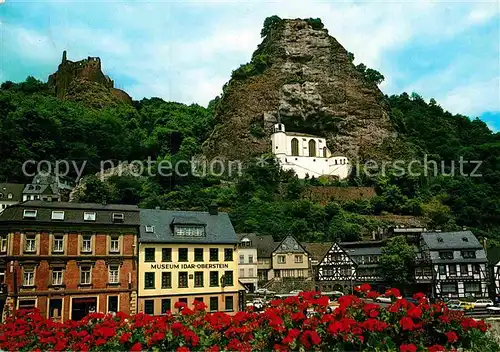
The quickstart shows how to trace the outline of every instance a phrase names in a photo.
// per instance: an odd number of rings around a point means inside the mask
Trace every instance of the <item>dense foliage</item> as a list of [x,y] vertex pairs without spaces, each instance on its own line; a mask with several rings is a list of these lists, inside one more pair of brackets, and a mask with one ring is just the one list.
[[[0,326],[0,349],[12,351],[173,351],[179,352],[202,351],[392,351],[406,352],[427,351],[437,352],[465,348],[469,351],[493,352],[500,350],[497,344],[487,332],[488,327],[484,322],[464,317],[462,312],[452,312],[443,304],[429,304],[421,294],[415,295],[416,305],[405,300],[395,300],[399,293],[394,289],[386,292],[387,296],[392,297],[393,302],[387,309],[354,296],[344,296],[339,299],[339,306],[331,313],[325,312],[330,300],[317,292],[303,292],[299,296],[271,302],[270,306],[260,313],[250,310],[230,315],[221,312],[207,313],[202,302],[193,302],[194,308],[188,308],[185,303],[177,302],[175,308],[181,310],[179,315],[168,314],[152,317],[141,313],[131,317],[119,312],[114,316],[110,314],[93,313],[79,322],[71,321],[59,323],[43,318],[36,312],[20,311]],[[356,288],[363,295],[373,298],[377,296],[367,284]]]

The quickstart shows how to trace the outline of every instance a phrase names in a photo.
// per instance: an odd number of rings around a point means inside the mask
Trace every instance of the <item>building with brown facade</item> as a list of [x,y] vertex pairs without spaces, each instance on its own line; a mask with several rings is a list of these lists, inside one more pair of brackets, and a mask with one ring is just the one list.
[[38,308],[43,316],[57,320],[79,319],[92,312],[100,312],[121,311],[127,313],[136,313],[137,267],[137,241],[139,226],[139,210],[137,206],[119,205],[85,204],[56,202],[27,201],[7,208],[0,215],[0,271],[5,275],[6,291],[3,313],[22,308]]

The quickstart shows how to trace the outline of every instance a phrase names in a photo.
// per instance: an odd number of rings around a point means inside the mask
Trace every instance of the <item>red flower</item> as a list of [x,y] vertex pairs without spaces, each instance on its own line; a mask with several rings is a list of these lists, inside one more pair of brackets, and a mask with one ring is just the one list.
[[391,289],[390,289],[385,292],[385,296],[390,297],[394,297],[396,298],[401,296],[399,289],[393,288]]
[[448,340],[449,341],[447,342],[452,344],[458,341],[458,337],[456,333],[452,331],[453,332],[449,332],[445,333],[446,336]]
[[402,344],[400,347],[400,352],[415,352],[417,351],[417,347],[413,344]]
[[412,307],[414,308],[410,308],[407,312],[407,315],[411,318],[416,319],[420,319],[422,315],[422,310],[418,307]]
[[136,343],[131,347],[130,351],[133,352],[138,352],[142,351],[142,347],[141,343],[138,342]]
[[375,299],[381,295],[378,292],[374,291],[370,291],[369,293],[368,291],[367,298],[374,299]]
[[370,284],[364,283],[366,284],[362,284],[360,287],[360,291],[363,292],[367,292],[371,291],[371,287]]
[[131,333],[123,333],[120,338],[119,340],[120,344],[124,344],[129,341],[130,337],[131,337]]
[[443,352],[447,350],[442,346],[437,344],[435,345],[434,345],[428,348],[428,351],[431,352]]
[[400,320],[400,324],[403,330],[413,330],[414,326],[414,323],[412,319],[408,317],[404,317]]
[[190,352],[190,349],[184,346],[180,346],[182,347],[178,347],[176,350],[176,352]]

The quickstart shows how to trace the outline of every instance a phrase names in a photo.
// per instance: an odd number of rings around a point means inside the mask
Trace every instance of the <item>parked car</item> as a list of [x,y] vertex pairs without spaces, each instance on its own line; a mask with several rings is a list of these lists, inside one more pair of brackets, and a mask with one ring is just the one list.
[[462,302],[461,300],[459,307],[460,308],[464,310],[470,310],[475,308],[475,307],[474,303],[466,302]]
[[274,295],[276,292],[268,290],[269,289],[261,288],[260,288],[256,290],[255,289],[255,293],[259,295]]
[[494,306],[494,304],[492,300],[488,299],[478,299],[473,303],[473,307],[476,308],[485,308]]
[[500,307],[498,306],[490,306],[486,308],[489,313],[494,314],[500,314]]
[[447,307],[450,309],[460,309],[460,303],[462,303],[458,300],[450,300],[446,302]]
[[[380,296],[375,299],[375,302],[382,303],[392,303],[392,297],[391,297]],[[401,297],[397,297],[397,299],[401,299],[403,297],[399,296]]]
[[294,290],[289,292],[291,293],[289,294],[294,294],[298,295],[302,292],[304,291],[301,290]]

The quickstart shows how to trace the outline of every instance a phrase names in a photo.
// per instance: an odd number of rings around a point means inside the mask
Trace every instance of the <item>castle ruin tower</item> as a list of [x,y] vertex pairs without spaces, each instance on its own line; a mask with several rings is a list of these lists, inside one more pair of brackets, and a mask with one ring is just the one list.
[[62,63],[65,63],[67,60],[67,54],[66,50],[64,50],[62,56]]

